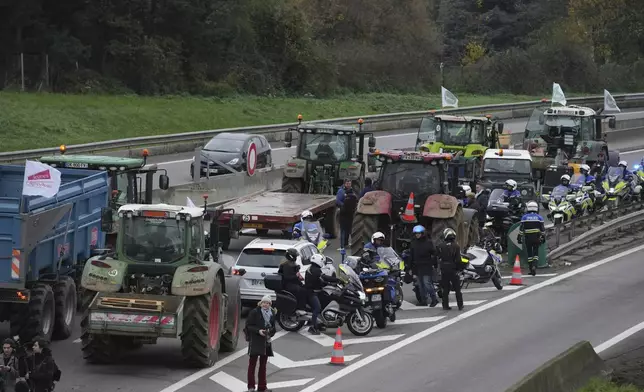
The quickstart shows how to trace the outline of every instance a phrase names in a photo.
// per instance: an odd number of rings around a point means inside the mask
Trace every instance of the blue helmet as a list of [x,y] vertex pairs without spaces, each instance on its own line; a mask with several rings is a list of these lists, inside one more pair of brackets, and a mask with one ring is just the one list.
[[413,228],[413,233],[415,234],[420,233],[424,233],[425,231],[425,230],[424,226],[420,225],[418,225]]

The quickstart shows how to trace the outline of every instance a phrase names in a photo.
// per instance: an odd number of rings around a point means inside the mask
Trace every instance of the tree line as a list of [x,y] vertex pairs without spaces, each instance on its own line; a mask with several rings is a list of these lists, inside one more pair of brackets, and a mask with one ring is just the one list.
[[644,91],[644,2],[637,0],[225,0],[1,0],[0,11],[0,88],[18,89],[24,78],[27,89],[61,92],[228,95],[233,93],[270,94],[312,94],[318,96],[348,91],[435,92],[442,83],[455,92],[537,94],[548,91],[553,81],[559,82],[567,91],[597,92],[604,87],[616,92]]

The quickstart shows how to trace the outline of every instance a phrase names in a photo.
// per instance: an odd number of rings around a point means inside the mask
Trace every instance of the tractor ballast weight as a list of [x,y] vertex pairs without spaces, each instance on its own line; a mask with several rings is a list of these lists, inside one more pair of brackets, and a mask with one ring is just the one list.
[[488,148],[500,148],[499,136],[503,131],[504,126],[503,122],[492,119],[491,114],[483,117],[444,115],[436,115],[432,113],[421,120],[416,142],[416,150],[420,151],[436,153],[446,152],[451,153],[460,153],[466,158],[482,156]]
[[[396,250],[401,251],[407,248],[411,239],[411,228],[418,224],[425,226],[436,244],[441,242],[441,235],[444,229],[449,227],[456,231],[459,244],[465,248],[478,241],[478,222],[476,211],[463,208],[458,199],[452,195],[456,186],[456,181],[450,181],[448,174],[448,163],[452,158],[452,154],[437,154],[424,152],[392,151],[381,152],[377,150],[369,155],[382,162],[378,179],[376,183],[376,190],[366,193],[359,201],[352,227],[352,245],[351,254],[355,255],[359,254],[364,243],[369,242],[372,234],[377,231],[383,232]],[[403,190],[400,184],[405,181],[404,173],[399,179],[393,176],[403,172],[419,178],[418,187]],[[401,215],[405,212],[411,192],[415,194],[413,220],[402,220]],[[424,188],[422,184],[427,185],[429,179],[433,179],[432,183]],[[398,169],[399,165],[405,165],[402,171]]]
[[375,147],[376,141],[372,133],[363,133],[363,119],[358,120],[359,128],[345,125],[318,123],[302,123],[302,116],[298,115],[298,127],[286,131],[285,138],[285,147],[291,147],[293,139],[292,131],[300,134],[295,155],[287,161],[282,182],[282,191],[292,193],[326,194],[333,195],[346,179],[351,180],[356,192],[360,191],[364,186],[365,173],[367,168],[364,160],[365,152],[364,138],[368,137],[368,145],[370,150]]

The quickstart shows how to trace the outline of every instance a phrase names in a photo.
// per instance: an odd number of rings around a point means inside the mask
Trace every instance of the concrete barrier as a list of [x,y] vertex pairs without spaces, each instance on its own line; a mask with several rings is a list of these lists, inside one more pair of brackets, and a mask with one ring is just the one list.
[[218,176],[205,181],[172,187],[165,191],[158,189],[153,192],[153,202],[180,205],[186,205],[187,196],[197,205],[203,202],[203,196],[208,194],[208,203],[211,204],[241,197],[254,193],[263,191],[280,189],[283,172],[283,166],[277,166],[272,169],[259,169],[252,178],[245,173],[240,173]]
[[513,386],[505,391],[508,392],[574,392],[585,385],[592,377],[605,377],[608,373],[608,368],[597,354],[591,344],[587,340],[576,344],[561,354],[547,362]]

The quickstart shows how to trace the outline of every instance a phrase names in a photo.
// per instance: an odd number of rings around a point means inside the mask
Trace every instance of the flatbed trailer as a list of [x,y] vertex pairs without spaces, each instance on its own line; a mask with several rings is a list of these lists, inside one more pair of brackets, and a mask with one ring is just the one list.
[[[339,233],[335,200],[335,196],[325,195],[290,193],[267,191],[237,199],[222,206],[223,210],[230,210],[219,215],[219,222],[221,227],[219,235],[220,241],[224,250],[228,249],[231,239],[246,235],[253,236],[266,236],[269,230],[278,230],[282,232],[282,236],[290,238],[293,225],[300,221],[301,213],[306,210],[311,211],[316,219],[320,219],[325,231],[333,236]],[[245,229],[254,229],[254,233],[250,233]]]

